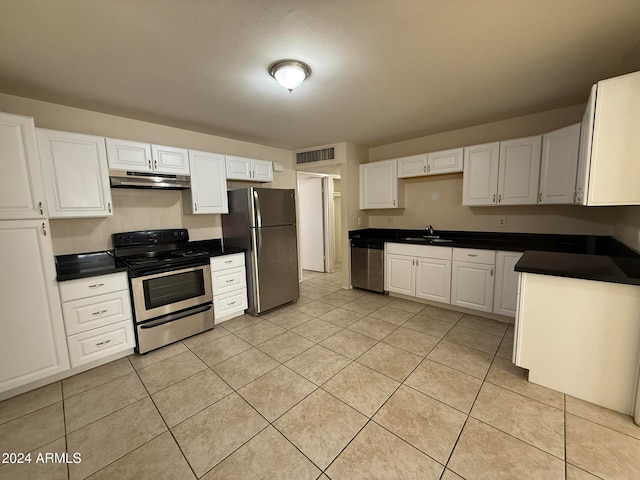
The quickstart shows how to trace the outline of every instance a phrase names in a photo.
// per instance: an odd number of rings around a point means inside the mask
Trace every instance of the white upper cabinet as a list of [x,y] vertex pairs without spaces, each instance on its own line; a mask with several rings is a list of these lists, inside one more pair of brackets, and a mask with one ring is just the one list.
[[2,167],[2,175],[0,175],[0,219],[29,219],[46,217],[45,200],[33,119],[29,117],[0,113],[0,163]]
[[574,203],[580,134],[580,123],[578,123],[543,135],[543,142],[538,203],[543,204],[570,204]]
[[403,203],[403,192],[399,192],[398,178],[397,173],[397,159],[388,160],[363,164],[359,166],[360,172],[360,209],[395,208],[401,208]]
[[217,214],[228,213],[228,205],[226,183],[225,155],[189,150],[189,156],[191,176],[190,175],[191,188],[183,191],[183,205],[184,213],[191,214]]
[[427,175],[427,154],[420,154],[399,158],[397,160],[398,178],[403,178]]
[[589,184],[593,130],[597,85],[593,85],[587,104],[581,125],[577,172],[576,179],[576,189],[574,203],[581,205],[587,205],[587,192]]
[[463,147],[447,150],[398,158],[398,178],[402,178],[460,172],[463,170]]
[[41,159],[49,214],[49,218],[103,217],[112,215],[112,202],[109,182],[105,140],[101,137],[41,129],[36,129]]
[[463,205],[516,205],[537,204],[542,136],[535,136],[468,147],[464,148]]
[[457,148],[448,150],[436,152],[428,153],[427,158],[427,174],[432,175],[461,172],[463,171],[463,148]]
[[148,173],[152,172],[164,174],[183,175],[189,175],[189,161],[187,149],[154,145],[142,142],[126,140],[107,138],[106,143],[109,169]]
[[259,160],[243,157],[226,155],[226,162],[227,180],[238,180],[262,182],[269,182],[273,181],[273,163],[269,161]]
[[464,148],[463,200],[463,205],[473,206],[476,205],[495,205],[497,201],[498,177],[499,155],[500,148],[498,142],[494,142]]
[[500,142],[500,154],[498,180],[498,204],[507,205],[517,205],[536,204],[538,199],[542,136],[536,136]]
[[[640,71],[598,82],[592,91],[583,124],[580,159],[581,164],[577,181],[578,194],[582,194],[579,203],[589,205],[640,205],[640,162],[638,158],[640,150],[640,135],[637,130],[640,123]],[[580,192],[587,185],[586,191]]]

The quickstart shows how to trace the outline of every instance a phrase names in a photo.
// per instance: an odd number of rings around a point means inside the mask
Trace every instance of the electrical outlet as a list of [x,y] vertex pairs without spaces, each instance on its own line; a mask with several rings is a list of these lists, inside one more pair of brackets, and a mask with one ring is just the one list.
[[506,227],[506,218],[504,217],[499,217],[498,220],[498,226],[501,227]]
[[388,217],[388,224],[393,224],[394,222],[394,218],[392,217]]
[[363,218],[359,217],[357,219],[357,225],[362,225],[362,219]]

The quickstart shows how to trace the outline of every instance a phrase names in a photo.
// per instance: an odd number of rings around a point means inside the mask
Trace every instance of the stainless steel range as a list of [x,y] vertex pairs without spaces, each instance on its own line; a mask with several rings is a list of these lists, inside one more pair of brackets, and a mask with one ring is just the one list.
[[114,254],[118,263],[127,266],[130,284],[136,331],[137,352],[141,354],[187,337],[214,328],[212,287],[209,254],[203,250],[193,250],[189,248],[187,229],[166,229],[119,233],[113,234]]

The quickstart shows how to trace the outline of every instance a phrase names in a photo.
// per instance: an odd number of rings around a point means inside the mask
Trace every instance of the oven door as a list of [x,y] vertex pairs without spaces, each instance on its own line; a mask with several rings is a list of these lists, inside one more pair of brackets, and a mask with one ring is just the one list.
[[198,266],[131,278],[132,293],[135,313],[137,323],[197,306],[212,302],[212,289],[210,264]]

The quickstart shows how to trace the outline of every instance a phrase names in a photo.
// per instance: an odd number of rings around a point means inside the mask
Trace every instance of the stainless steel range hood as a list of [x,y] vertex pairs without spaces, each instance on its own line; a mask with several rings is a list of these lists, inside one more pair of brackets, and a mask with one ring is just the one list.
[[144,188],[167,189],[190,189],[190,176],[152,173],[132,172],[121,170],[109,170],[110,182],[111,188]]

